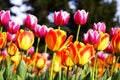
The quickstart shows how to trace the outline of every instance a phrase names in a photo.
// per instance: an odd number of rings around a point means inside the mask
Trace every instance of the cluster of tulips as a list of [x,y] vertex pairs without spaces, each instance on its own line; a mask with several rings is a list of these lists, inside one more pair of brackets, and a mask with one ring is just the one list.
[[[111,28],[110,33],[106,33],[106,26],[104,22],[102,22],[94,23],[92,28],[87,31],[87,32],[83,34],[83,42],[79,41],[80,27],[85,24],[87,23],[89,13],[84,10],[77,10],[74,15],[74,22],[79,25],[78,26],[78,31],[76,31],[77,35],[75,36],[71,35],[67,37],[67,32],[60,28],[68,24],[70,16],[70,13],[63,11],[54,12],[54,24],[58,26],[58,30],[51,27],[47,27],[46,25],[39,25],[35,16],[31,14],[28,14],[26,18],[24,19],[22,27],[14,21],[10,21],[10,11],[6,11],[2,10],[0,12],[0,67],[0,80],[114,80],[119,79],[119,75],[120,71],[119,72],[120,66],[119,60],[120,46],[120,29],[119,27],[115,27]],[[44,52],[41,52],[39,47],[41,38],[45,39],[44,40],[45,45]],[[73,37],[77,38],[75,39],[77,40],[73,41]],[[48,50],[52,53],[48,53],[47,51]],[[34,40],[37,39],[37,42]]]

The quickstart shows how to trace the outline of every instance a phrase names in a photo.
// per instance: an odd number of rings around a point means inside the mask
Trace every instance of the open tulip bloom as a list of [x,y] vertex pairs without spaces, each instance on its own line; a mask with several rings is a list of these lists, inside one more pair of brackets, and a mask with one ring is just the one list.
[[[106,26],[104,22],[100,22],[96,23],[93,24],[93,28],[88,30],[87,32],[83,34],[83,42],[79,41],[80,27],[82,27],[82,25],[86,24],[88,20],[88,14],[89,13],[84,10],[77,10],[75,13],[73,18],[75,23],[78,25],[77,35],[75,37],[71,34],[68,36],[66,31],[64,29],[60,29],[60,25],[61,26],[66,26],[69,22],[70,17],[70,13],[67,12],[62,10],[54,12],[54,24],[58,26],[59,26],[58,29],[55,29],[46,25],[45,24],[41,25],[37,23],[37,17],[29,13],[23,21],[23,27],[22,27],[14,21],[10,21],[10,11],[6,11],[2,10],[0,12],[0,80],[87,80],[119,80],[120,78],[120,62],[119,64],[120,58],[120,28],[118,27],[114,27],[110,29],[110,34],[106,32]],[[43,42],[40,42],[41,37]],[[76,37],[76,40],[72,39]],[[44,48],[43,52],[41,49],[43,49]]]

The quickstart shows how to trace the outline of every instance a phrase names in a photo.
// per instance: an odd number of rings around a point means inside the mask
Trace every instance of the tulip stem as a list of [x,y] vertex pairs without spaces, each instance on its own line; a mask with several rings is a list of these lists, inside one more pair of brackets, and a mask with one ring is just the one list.
[[1,33],[3,29],[3,28],[2,26],[0,29]]
[[78,77],[78,66],[75,67],[77,67],[75,76],[75,80],[79,80],[77,79]]
[[47,45],[45,44],[44,54],[45,53],[47,52]]
[[38,51],[40,40],[40,38],[38,38],[36,50],[36,54]]
[[54,52],[53,57],[53,59],[52,60],[50,73],[50,78],[48,79],[53,80],[53,68],[55,57],[56,54]]
[[58,26],[59,31],[60,30],[60,26]]
[[76,41],[78,41],[79,33],[80,33],[80,29],[81,25],[78,25],[78,28],[76,37]]
[[69,75],[69,67],[67,67],[67,80],[69,80],[69,77],[68,79]]

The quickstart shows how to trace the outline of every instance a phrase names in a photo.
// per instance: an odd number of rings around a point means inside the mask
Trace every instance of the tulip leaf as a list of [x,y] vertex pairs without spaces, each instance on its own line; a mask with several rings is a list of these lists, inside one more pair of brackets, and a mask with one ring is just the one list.
[[22,80],[25,80],[27,69],[26,65],[24,61],[25,60],[21,60],[17,68],[17,75],[19,75]]
[[3,73],[4,75],[5,69],[6,68],[3,68],[0,72],[0,80],[4,80]]
[[112,80],[120,80],[120,69],[117,73],[112,76]]

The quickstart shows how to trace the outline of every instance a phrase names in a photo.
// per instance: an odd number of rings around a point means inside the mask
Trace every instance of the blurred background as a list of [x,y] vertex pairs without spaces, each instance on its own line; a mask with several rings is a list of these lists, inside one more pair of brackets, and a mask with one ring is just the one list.
[[120,14],[118,6],[119,6],[119,1],[115,0],[0,0],[0,10],[10,10],[11,12],[11,20],[15,21],[22,25],[23,24],[23,20],[29,12],[30,13],[34,15],[38,18],[38,24],[42,25],[43,24],[47,25],[48,27],[52,27],[57,28],[55,24],[54,26],[53,15],[54,11],[57,11],[62,10],[66,11],[70,13],[70,19],[68,25],[61,27],[66,30],[69,36],[71,33],[72,35],[76,35],[77,29],[77,25],[74,23],[73,18],[74,12],[79,9],[85,9],[88,13],[89,11],[89,16],[87,24],[81,26],[84,26],[82,27],[81,28],[81,37],[82,39],[82,34],[87,32],[88,29],[93,27],[93,23],[102,22],[102,21],[106,23],[107,29],[108,34],[111,27],[119,26],[120,21],[119,18]]

